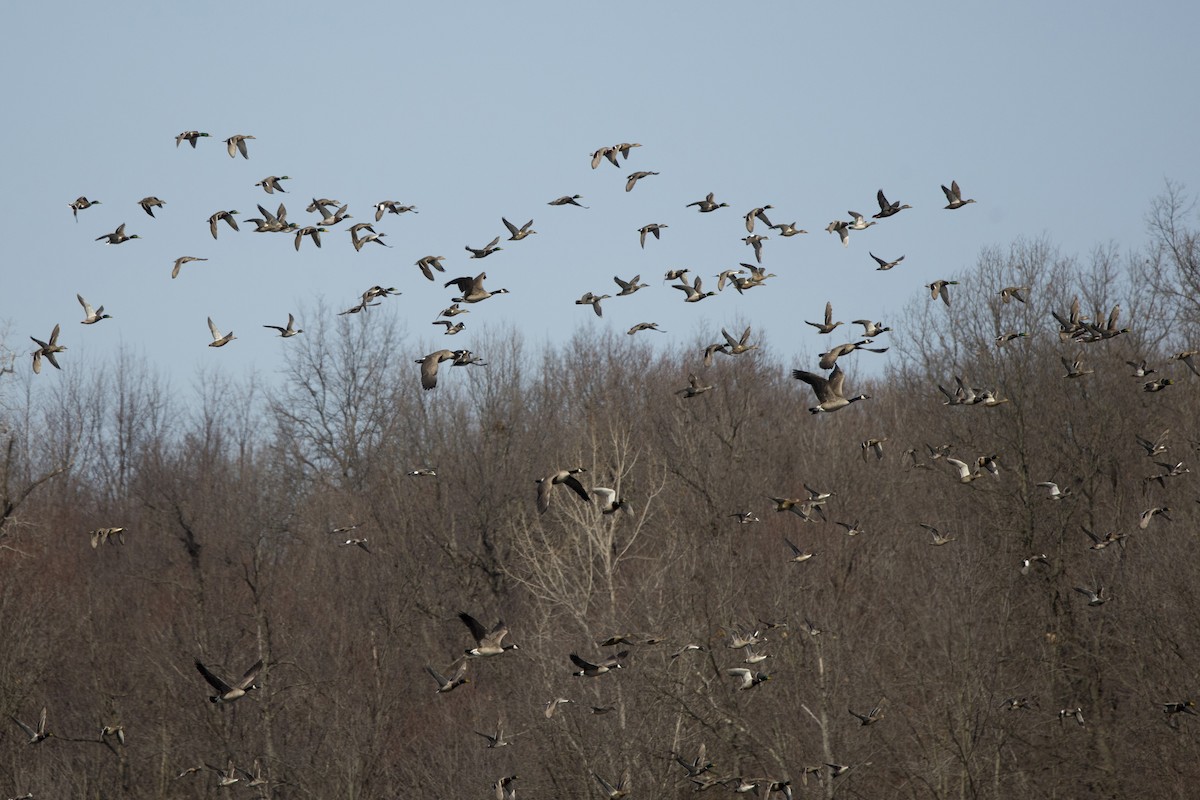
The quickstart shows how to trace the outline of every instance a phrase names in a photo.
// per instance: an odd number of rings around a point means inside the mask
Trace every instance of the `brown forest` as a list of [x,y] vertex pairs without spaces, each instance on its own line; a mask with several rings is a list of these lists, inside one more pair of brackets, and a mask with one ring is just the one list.
[[[180,402],[135,358],[32,378],[0,374],[3,470],[0,528],[0,706],[35,732],[43,706],[51,738],[35,744],[12,718],[0,725],[0,795],[69,798],[262,796],[303,798],[480,797],[691,797],[696,791],[863,798],[1192,797],[1199,772],[1197,697],[1196,486],[1187,469],[1200,442],[1200,381],[1185,355],[1200,322],[1200,244],[1185,195],[1171,186],[1148,213],[1149,244],[1133,254],[1106,247],[1077,259],[1038,239],[989,250],[959,276],[952,308],[925,298],[878,340],[889,354],[843,356],[848,388],[871,396],[834,414],[808,414],[812,392],[768,346],[702,367],[703,340],[656,354],[635,336],[585,337],[533,354],[513,332],[474,343],[487,368],[450,369],[429,393],[386,314],[347,316],[294,340],[280,385],[264,390],[205,375],[195,402]],[[496,657],[465,659],[467,684],[441,694],[425,667],[447,676],[473,642],[459,611],[489,626],[504,619],[516,648]],[[578,466],[584,487],[612,486],[625,505],[612,515],[556,485],[546,514],[538,514],[535,479]],[[261,657],[258,688],[236,702],[215,704],[195,661],[232,680]],[[737,637],[757,632],[764,682],[739,690]],[[809,498],[805,485],[833,494],[809,516],[777,511],[771,498]],[[1059,331],[1075,297],[1095,328],[1075,338]],[[577,677],[570,653],[595,664],[621,650],[620,670]],[[957,402],[955,377],[1004,401],[994,406]],[[689,371],[715,388],[685,398]],[[89,545],[89,531],[123,526],[123,534]],[[1028,286],[1024,303],[1000,301],[1006,286]],[[219,786],[229,763],[246,770],[236,785]],[[1118,302],[1120,335],[1102,327]],[[969,469],[992,455],[1000,473]],[[1174,382],[1153,393],[1143,385],[1164,376]],[[508,746],[487,747],[499,727]],[[880,458],[863,442],[884,439]],[[965,482],[947,458],[968,465]],[[1029,332],[999,346],[996,336]]]

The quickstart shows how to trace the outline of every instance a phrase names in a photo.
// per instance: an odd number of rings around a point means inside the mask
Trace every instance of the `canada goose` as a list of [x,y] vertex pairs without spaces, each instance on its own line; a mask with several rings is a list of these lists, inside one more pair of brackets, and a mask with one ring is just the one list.
[[286,193],[281,184],[281,181],[290,179],[290,176],[269,176],[254,184],[255,187],[261,187],[267,194],[272,194],[276,191]]
[[956,181],[952,181],[950,188],[943,185],[941,187],[949,204],[944,208],[951,210],[960,208],[968,204],[977,202],[973,199],[962,200],[961,191]]
[[232,159],[239,151],[244,159],[248,159],[248,154],[246,141],[256,138],[252,135],[234,135],[226,140],[228,154]]
[[509,290],[503,288],[491,291],[485,290],[482,285],[487,276],[485,271],[473,278],[466,276],[452,279],[444,284],[444,289],[454,284],[462,296],[453,298],[453,302],[477,303],[499,294],[508,294]]
[[1058,717],[1061,725],[1066,719],[1073,719],[1081,726],[1085,725],[1081,707],[1077,707],[1073,709],[1068,708],[1062,709],[1058,712]]
[[860,720],[861,726],[868,726],[882,719],[881,704],[876,704],[865,714],[858,713],[848,707],[848,712]]
[[430,324],[437,325],[444,325],[445,329],[442,335],[456,335],[465,329],[465,325],[463,322],[453,323],[449,320],[435,320]]
[[877,223],[873,221],[867,222],[863,215],[853,211],[846,212],[853,218],[848,224],[848,229],[858,231],[864,230]]
[[892,216],[905,209],[909,209],[912,207],[906,204],[902,205],[898,202],[891,202],[890,204],[881,189],[877,193],[877,201],[880,207],[880,212],[874,215],[872,215],[873,219],[880,219]]
[[1146,510],[1141,513],[1139,520],[1139,528],[1143,530],[1147,529],[1154,517],[1160,515],[1168,521],[1172,521],[1169,515],[1170,507],[1155,507]]
[[460,611],[457,616],[469,630],[477,645],[464,651],[465,657],[488,657],[500,655],[509,650],[519,649],[518,644],[503,644],[503,639],[509,634],[509,628],[501,619],[490,631],[468,613]]
[[1041,482],[1036,485],[1047,489],[1050,499],[1057,501],[1063,499],[1071,494],[1071,489],[1061,489],[1055,482]]
[[175,138],[177,149],[181,141],[187,141],[191,146],[195,150],[197,139],[203,137],[208,137],[211,135],[207,132],[193,131],[185,131],[176,136]]
[[712,291],[706,292],[702,292],[702,280],[700,276],[696,276],[693,284],[689,285],[684,277],[679,276],[680,284],[672,284],[672,287],[684,291],[686,295],[685,302],[698,302],[710,296],[714,296],[717,293]]
[[653,331],[667,333],[659,328],[658,327],[658,323],[650,322],[640,322],[631,327],[627,332],[628,335],[632,335],[640,331]]
[[215,213],[208,218],[211,234],[214,239],[218,239],[218,223],[223,220],[235,231],[240,231],[237,223],[233,215],[240,213],[236,210],[222,210]]
[[816,554],[810,551],[803,550],[797,546],[786,537],[784,537],[784,541],[792,552],[792,557],[787,560],[793,563],[802,563],[814,557]]
[[917,523],[922,527],[929,531],[932,538],[931,544],[934,546],[942,546],[956,540],[956,537],[949,535],[945,535],[940,532],[938,528],[924,523]]
[[1003,288],[999,292],[1002,302],[1007,304],[1014,299],[1025,305],[1027,299],[1022,295],[1022,291],[1026,291],[1030,288],[1026,286],[1012,286]]
[[739,338],[735,338],[722,328],[721,332],[727,343],[727,348],[723,351],[727,355],[734,356],[742,354],[759,347],[758,344],[751,345],[747,344],[749,338],[751,333],[751,326],[747,326]]
[[1194,356],[1200,354],[1200,350],[1188,350],[1176,354],[1170,357],[1174,360],[1182,361],[1187,366],[1190,371],[1199,376],[1200,374],[1194,362]]
[[426,665],[425,669],[430,676],[438,683],[438,687],[435,693],[447,693],[452,691],[456,688],[470,681],[465,676],[467,668],[467,663],[465,659],[460,659],[456,670],[448,677],[444,677],[430,666]]
[[1026,332],[1008,332],[995,337],[994,341],[997,347],[1003,346],[1003,345],[1020,338],[1028,338],[1030,334]]
[[85,196],[79,196],[76,200],[69,204],[69,206],[72,210],[74,218],[77,224],[78,220],[77,214],[79,210],[84,210],[94,205],[101,204],[101,201],[95,200],[90,200]]
[[868,339],[855,342],[847,342],[831,347],[829,351],[820,354],[821,358],[817,365],[822,369],[832,369],[836,364],[838,358],[858,350],[865,350],[870,352],[885,353],[890,348],[874,348],[864,347],[872,341]]
[[957,285],[958,281],[937,280],[927,286],[931,292],[931,297],[934,301],[940,297],[948,308],[951,304],[950,295],[948,287],[951,285]]
[[582,196],[578,194],[570,196],[564,196],[550,202],[547,204],[554,206],[574,205],[575,206],[587,209],[588,207],[584,206],[577,202]]
[[442,349],[416,360],[415,363],[421,364],[421,384],[423,389],[430,390],[436,387],[437,381],[438,366],[443,361],[451,360],[456,363],[460,360],[465,358],[469,351],[464,350],[456,350]]
[[346,540],[338,545],[340,547],[356,546],[368,553],[371,554],[368,544],[368,538],[351,538]]
[[611,514],[626,506],[622,499],[617,498],[617,492],[613,489],[605,487],[593,487],[590,492],[596,497],[599,510],[604,514]]
[[882,445],[888,440],[886,438],[871,438],[863,441],[860,445],[862,459],[866,461],[869,453],[873,453],[878,461],[883,458],[883,449]]
[[149,216],[154,217],[153,208],[157,207],[161,208],[166,204],[155,196],[148,196],[137,202]]
[[805,234],[809,233],[805,230],[797,228],[795,222],[791,223],[783,223],[770,226],[773,229],[779,231],[780,235],[786,238],[801,234]]
[[113,233],[104,234],[96,238],[95,241],[105,240],[105,243],[109,245],[120,244],[133,239],[141,238],[138,234],[128,235],[125,234],[125,223],[121,223]]
[[718,204],[714,200],[714,192],[709,192],[705,199],[690,203],[685,207],[691,207],[696,206],[701,213],[707,213],[712,212],[720,208],[729,206],[723,202]]
[[104,307],[102,304],[98,309],[94,309],[79,293],[76,298],[82,307],[85,314],[85,319],[81,321],[81,324],[94,324],[104,319],[111,318],[111,315],[104,313]]
[[319,248],[321,248],[320,233],[328,231],[325,227],[305,226],[296,230],[294,244],[297,253],[305,236],[310,236],[315,245]]
[[842,220],[834,220],[825,228],[826,232],[834,233],[838,234],[844,247],[848,245],[848,232],[850,223]]
[[1075,590],[1087,596],[1089,606],[1095,606],[1102,605],[1108,598],[1104,594],[1104,587],[1101,585],[1095,590],[1085,587],[1075,587]]
[[630,192],[634,187],[638,181],[646,177],[658,175],[658,172],[646,171],[638,171],[627,176],[627,182],[625,188],[625,192]]
[[538,233],[531,228],[534,220],[531,219],[519,228],[506,219],[502,217],[502,222],[508,230],[510,234],[509,241],[519,241],[529,236]]
[[734,512],[728,516],[738,519],[739,524],[750,524],[759,522],[760,520],[753,511]]
[[836,365],[827,378],[813,373],[797,369],[792,372],[793,378],[806,382],[812,388],[817,400],[817,405],[809,408],[810,413],[831,412],[839,410],[859,400],[871,399],[868,395],[862,394],[849,398],[844,396],[844,383],[845,375],[840,366]]
[[261,658],[247,670],[236,684],[231,685],[210,671],[199,659],[195,659],[194,663],[197,669],[209,684],[218,692],[209,698],[212,703],[234,702],[244,696],[251,691],[259,688],[256,684],[256,679],[263,666]]
[[874,322],[870,320],[861,319],[859,320],[853,320],[851,324],[861,324],[864,328],[863,336],[868,338],[877,336],[881,334],[893,330],[889,327],[885,326],[880,322]]
[[1147,368],[1147,363],[1145,359],[1141,359],[1139,362],[1130,361],[1126,361],[1127,365],[1135,369],[1131,376],[1142,378],[1156,373],[1156,370],[1152,368]]
[[[378,202],[374,207],[376,212],[375,217],[376,222],[381,221],[384,215],[388,213],[398,215],[409,212],[414,213],[419,213],[415,205],[403,205],[400,201],[388,200]],[[339,205],[335,203],[329,203],[332,205]]]
[[471,258],[479,259],[484,258],[493,253],[502,249],[497,245],[501,237],[497,236],[492,241],[480,248],[473,248],[465,245],[464,249],[471,253]]
[[591,162],[591,168],[596,169],[605,158],[615,167],[620,167],[620,163],[618,159],[619,152],[614,147],[601,147],[592,153]]
[[518,779],[518,775],[514,775],[500,778],[493,786],[496,800],[516,800],[516,793],[515,788],[512,784]]
[[47,710],[44,706],[40,713],[38,725],[36,729],[15,717],[10,715],[10,717],[30,739],[25,743],[31,745],[37,744],[49,738],[54,736],[54,733],[46,731],[47,714]]
[[591,502],[591,497],[580,481],[574,476],[588,471],[582,467],[563,470],[558,470],[545,477],[535,480],[538,486],[537,497],[537,507],[540,514],[544,514],[548,510],[552,491],[555,485],[563,485],[575,492],[578,496],[586,502]]
[[284,338],[289,338],[303,332],[303,329],[298,329],[294,327],[294,318],[293,314],[289,313],[286,327],[271,325],[265,325],[262,327],[273,329],[279,331],[280,336]]
[[38,349],[32,352],[32,367],[35,374],[41,373],[41,360],[43,356],[54,368],[62,370],[56,359],[56,353],[63,352],[68,348],[57,343],[60,330],[60,325],[56,323],[47,342],[34,337],[30,337],[33,342],[38,345]]
[[1160,391],[1168,386],[1173,385],[1173,380],[1169,378],[1160,378],[1143,384],[1143,391],[1148,392],[1156,392]]
[[1169,429],[1162,432],[1154,441],[1147,440],[1139,435],[1135,435],[1138,444],[1145,450],[1148,457],[1152,457],[1158,455],[1167,451],[1166,438],[1169,433]]
[[726,674],[738,678],[741,682],[736,688],[740,690],[749,690],[760,684],[770,680],[772,676],[766,673],[741,667],[726,669]]
[[609,799],[610,800],[619,800],[629,794],[629,775],[627,771],[615,787],[596,773],[592,772],[593,776]]
[[223,335],[215,325],[210,316],[208,319],[208,326],[213,339],[208,346],[213,347],[221,347],[227,344],[236,338],[231,330],[228,334]]
[[623,280],[617,276],[613,276],[613,280],[620,288],[618,297],[631,295],[642,288],[647,288],[649,284],[640,283],[640,274],[634,276],[628,281]]
[[1072,361],[1064,357],[1059,357],[1067,371],[1063,378],[1071,379],[1093,374],[1094,370],[1083,368],[1083,363],[1082,358]]
[[806,320],[805,323],[818,329],[819,334],[829,334],[837,327],[844,323],[840,321],[834,322],[832,318],[833,317],[831,301],[827,301],[825,308],[824,323],[814,323]]
[[893,261],[887,261],[869,252],[870,257],[877,262],[878,266],[876,271],[886,271],[895,267],[905,259],[904,255]]
[[608,299],[610,295],[602,295],[598,296],[591,292],[587,292],[579,299],[574,302],[578,305],[591,305],[597,317],[602,317],[602,309],[600,304],[603,299]]
[[574,653],[569,654],[570,660],[580,669],[572,675],[578,677],[597,677],[612,670],[622,668],[621,661],[630,653],[626,650],[606,658],[600,662],[594,664],[583,659]]
[[778,226],[772,225],[765,212],[774,207],[770,205],[766,205],[762,207],[752,209],[745,214],[745,222],[747,233],[753,233],[756,220],[760,221],[769,228],[774,228]]

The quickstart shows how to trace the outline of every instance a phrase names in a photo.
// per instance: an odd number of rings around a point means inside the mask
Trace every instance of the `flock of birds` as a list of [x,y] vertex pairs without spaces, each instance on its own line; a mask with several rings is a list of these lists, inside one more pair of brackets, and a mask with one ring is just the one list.
[[[328,197],[314,198],[305,211],[316,216],[305,225],[289,221],[284,202],[272,211],[258,203],[259,217],[247,219],[258,233],[291,234],[296,251],[308,240],[322,248],[321,235],[344,223],[356,252],[369,244],[390,248],[378,226],[387,216],[417,213],[417,207],[388,199],[374,204],[374,221],[350,223],[349,205]],[[808,233],[794,223],[771,223],[772,205],[762,205],[744,213],[745,239],[756,261],[717,274],[715,292],[688,269],[672,269],[664,276],[688,303],[698,303],[729,288],[743,294],[777,277],[761,266],[768,236],[754,233],[759,225],[785,239]],[[834,413],[870,397],[847,394],[839,360],[857,351],[884,353],[887,347],[871,347],[875,338],[892,330],[881,322],[861,317],[850,324],[862,326],[861,339],[833,345],[820,355],[817,372],[796,368],[792,376],[810,386],[816,401],[809,412]],[[503,620],[489,629],[465,611],[458,613],[474,643],[444,671],[427,664],[438,694],[448,694],[469,682],[468,665],[476,660],[497,658],[517,649]],[[793,795],[790,779],[716,774],[702,744],[697,755],[671,754],[698,791],[721,785],[734,792]],[[608,515],[626,506],[614,488],[583,485],[583,467],[553,470],[536,481],[536,508],[545,515],[559,486]],[[724,648],[744,654],[741,664],[724,668],[734,690],[751,691],[773,679],[764,669],[766,640],[761,629],[737,629],[730,632]],[[487,288],[487,272],[447,279],[442,286],[457,292],[433,322],[453,336],[465,328],[453,319],[472,305],[509,293],[507,288]],[[1113,338],[1129,330],[1118,327],[1119,305],[1106,316],[1083,317],[1077,299],[1065,314],[1054,313],[1062,341],[1081,345]],[[904,454],[911,468],[930,469],[943,462],[961,484],[1001,474],[1000,459],[994,454],[964,460],[951,455],[948,447],[929,447],[926,461],[912,448]],[[194,667],[213,690],[211,703],[231,704],[257,689],[263,663],[260,659],[234,681],[223,678],[197,659]],[[849,210],[850,220],[835,219],[824,228],[848,246],[851,233],[862,232],[913,207],[889,200],[881,189],[875,196],[880,210],[871,217]],[[444,349],[417,358],[423,390],[436,388],[440,366],[483,366],[487,363],[468,349]],[[776,512],[792,512],[806,522],[828,519],[825,509],[833,494],[805,486],[807,497],[771,497]],[[268,786],[258,761],[250,771],[230,762],[223,766],[206,764],[185,768],[178,777],[210,770],[220,785]],[[939,386],[946,405],[996,407],[1009,402],[994,389],[973,387],[957,375],[954,391]],[[576,677],[594,679],[627,667],[629,649],[601,657],[568,654]],[[715,356],[738,357],[756,349],[749,326],[736,335],[722,328],[722,339],[703,348],[703,364],[710,367]],[[43,361],[60,370],[57,355],[65,351],[57,323],[46,340],[33,337],[32,371],[40,372]],[[371,286],[340,314],[361,314],[399,292],[395,287]],[[593,170],[607,162],[619,169],[639,143],[624,143],[595,150],[590,161]],[[615,784],[597,772],[592,774],[603,795],[618,800],[632,791],[628,770]],[[207,219],[215,240],[223,230],[240,231],[237,209],[221,209]],[[44,707],[36,726],[12,718],[34,745],[53,737]],[[652,646],[665,640],[651,636],[616,635],[596,644],[601,647]],[[801,768],[805,784],[810,773],[833,780],[851,770],[850,765],[832,763]],[[442,255],[425,255],[414,263],[430,282],[445,272]],[[943,188],[947,210],[959,210],[972,203],[955,180]],[[92,530],[91,547],[124,543],[124,527]],[[502,217],[508,243],[520,242],[536,234],[532,219],[519,226]],[[1112,531],[1099,534],[1085,528],[1093,550],[1124,544],[1125,534]],[[714,214],[730,206],[711,193],[684,206],[703,214]],[[64,740],[125,744],[124,726],[105,724],[97,738]],[[464,246],[471,260],[487,259],[503,249],[499,234],[480,247]],[[685,400],[699,397],[712,389],[694,371],[678,394]],[[826,303],[821,321],[805,323],[827,336],[845,323],[834,319],[832,303]],[[637,274],[630,278],[613,277],[619,299],[648,287]],[[95,240],[119,246],[142,237],[127,233],[125,222]],[[638,229],[640,247],[661,239],[668,224],[653,222]],[[952,279],[928,283],[931,299],[950,307]],[[234,135],[225,140],[229,157],[249,158],[248,135]],[[515,800],[517,775],[510,775],[493,784],[497,800]],[[1188,471],[1185,465],[1156,461],[1163,471],[1147,479],[1161,484]],[[490,749],[505,746],[512,740],[499,723],[493,732],[476,731]],[[865,727],[884,718],[882,700],[865,711],[847,710]],[[1105,586],[1075,586],[1092,607],[1110,600]],[[575,301],[603,317],[602,303],[613,296],[589,291]],[[232,331],[225,333],[209,317],[210,347],[224,347],[237,338]],[[112,317],[77,294],[87,326]],[[1091,373],[1082,358],[1063,359],[1067,379],[1080,379]],[[863,440],[861,457],[883,459],[886,437]],[[268,194],[284,193],[285,176],[267,176],[254,185]],[[304,333],[290,313],[286,325],[263,325],[285,339]],[[1071,490],[1048,480],[1039,484],[1054,502],[1071,498]],[[1163,703],[1166,714],[1195,714],[1193,701],[1188,699]],[[817,555],[784,538],[792,563],[803,563]],[[1138,439],[1150,457],[1166,452],[1166,432],[1154,440]],[[1024,302],[1028,287],[1005,287],[999,292],[1003,303]],[[953,534],[921,522],[939,548],[957,540]],[[167,202],[150,195],[136,202],[151,219]],[[209,133],[187,130],[176,137],[176,147],[186,142],[193,150]],[[1022,574],[1050,564],[1045,554],[1032,554],[1021,563]],[[671,655],[672,660],[710,649],[708,644],[688,642]],[[550,206],[587,208],[576,193],[550,200]],[[82,195],[69,205],[74,217],[101,203]],[[626,177],[626,193],[658,172],[637,170]],[[1168,519],[1169,507],[1148,508],[1138,523],[1144,530],[1157,515]],[[572,700],[555,697],[545,705],[544,716],[551,719]],[[208,259],[183,255],[174,261],[170,278],[177,278],[185,265]],[[1081,707],[1060,709],[1059,719],[1085,724]],[[1035,708],[1036,700],[1020,696],[1005,701],[1011,710]],[[881,272],[898,267],[905,258],[887,259],[869,254]],[[1170,378],[1160,377],[1143,384],[1145,392],[1157,392],[1173,384]],[[366,537],[345,538],[341,545],[371,552]],[[731,513],[740,525],[760,522],[753,510]],[[998,347],[1029,335],[1015,330],[996,337]],[[857,522],[835,522],[850,536],[864,532]],[[655,322],[639,322],[627,332],[661,331]],[[1139,378],[1157,373],[1143,362],[1130,363]],[[411,476],[437,478],[435,467],[412,470]],[[1174,356],[1195,373],[1192,351]],[[822,630],[806,619],[806,632],[816,638]],[[345,535],[359,526],[351,524],[332,532]],[[606,714],[612,707],[592,707],[592,714]],[[764,623],[767,629],[787,623]]]

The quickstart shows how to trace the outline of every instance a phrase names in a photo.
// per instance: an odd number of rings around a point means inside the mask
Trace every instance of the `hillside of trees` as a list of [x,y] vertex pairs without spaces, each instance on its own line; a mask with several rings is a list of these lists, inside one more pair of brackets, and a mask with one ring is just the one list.
[[[987,251],[959,275],[952,307],[925,298],[875,341],[890,352],[843,356],[848,391],[871,396],[835,413],[809,414],[813,393],[770,346],[701,365],[706,340],[655,353],[636,336],[585,336],[533,353],[515,331],[473,344],[488,366],[443,367],[436,390],[421,391],[412,357],[386,314],[340,317],[289,342],[285,381],[270,390],[203,375],[196,398],[178,398],[132,357],[42,375],[0,374],[0,707],[34,729],[43,706],[52,737],[35,745],[13,720],[0,725],[0,797],[73,798],[296,798],[491,797],[503,776],[521,798],[605,797],[596,774],[634,798],[723,796],[744,781],[758,794],[863,798],[1192,798],[1200,771],[1195,666],[1200,655],[1194,450],[1200,446],[1200,379],[1184,360],[1200,321],[1200,242],[1185,194],[1173,187],[1152,206],[1146,248],[1069,257],[1043,238]],[[513,651],[467,661],[466,684],[441,694],[425,667],[447,676],[474,641],[457,614],[508,624]],[[613,487],[625,506],[611,515],[556,485],[546,514],[537,513],[535,479],[578,466],[584,487]],[[234,681],[261,658],[259,688],[236,702],[215,704],[195,661]],[[1084,342],[1058,335],[1073,300],[1099,326],[1119,303],[1119,334]],[[744,666],[732,636],[758,631],[766,681],[743,691],[727,670]],[[809,522],[769,498],[809,498],[805,485],[832,494]],[[571,653],[593,663],[627,649],[619,670],[578,678]],[[266,783],[221,787],[214,767],[254,771],[256,760]],[[1008,402],[947,405],[957,381]],[[963,483],[947,457],[972,465],[991,455],[1000,468]],[[685,768],[703,748],[713,767],[692,780]],[[681,394],[693,372],[714,389],[691,398]],[[123,534],[90,546],[89,531],[123,526]],[[1025,302],[1000,300],[1007,286],[1026,286]],[[799,310],[815,319],[825,299],[813,296]],[[498,724],[512,743],[487,748]],[[1154,440],[1168,448],[1149,456],[1137,439]],[[785,538],[814,557],[797,563]],[[1155,393],[1143,385],[1164,376],[1174,381]],[[1086,374],[1066,379],[1064,358]],[[880,459],[862,444],[883,439]],[[938,547],[925,524],[951,540]],[[1158,372],[1135,378],[1139,361]],[[997,335],[1030,333],[998,346]]]

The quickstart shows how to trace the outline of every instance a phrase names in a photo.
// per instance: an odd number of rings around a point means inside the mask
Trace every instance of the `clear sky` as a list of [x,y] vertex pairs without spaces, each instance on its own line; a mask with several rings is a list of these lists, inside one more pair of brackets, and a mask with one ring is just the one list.
[[[272,377],[286,342],[262,327],[296,314],[301,328],[350,305],[370,285],[396,286],[404,293],[375,310],[405,319],[406,360],[442,347],[473,347],[473,332],[511,324],[535,347],[578,331],[657,321],[672,342],[712,336],[745,320],[767,334],[772,348],[800,359],[830,343],[800,321],[819,319],[827,299],[843,321],[866,316],[892,324],[927,284],[973,262],[981,247],[1044,234],[1068,253],[1086,254],[1096,244],[1143,245],[1145,211],[1168,179],[1200,189],[1195,41],[1200,15],[1196,4],[671,2],[634,4],[530,3],[69,3],[16,3],[7,8],[0,59],[5,74],[3,295],[0,317],[26,371],[31,343],[62,323],[63,370],[125,350],[144,357],[176,386],[188,386],[204,368]],[[352,250],[345,222],[297,254],[290,235],[208,230],[208,216],[235,208],[243,219],[285,200],[290,221],[311,225],[307,202],[322,195],[348,203],[355,221],[372,221],[374,203],[387,198],[418,206],[418,215],[388,216],[377,227],[394,247]],[[693,305],[661,281],[667,269],[689,267],[714,289],[716,273],[752,259],[742,214],[768,203],[773,222],[794,222],[811,233],[787,239],[767,230],[763,263],[779,277],[741,297],[732,290]],[[471,307],[463,334],[444,338],[430,323],[454,293],[443,281],[481,271],[512,293]],[[846,249],[823,227],[851,210],[874,214],[876,189],[914,208],[852,237]],[[538,234],[477,262],[464,251],[504,233],[502,215],[519,225],[532,218]],[[604,319],[573,303],[585,292],[617,294],[611,277],[640,274],[650,289],[604,302]],[[619,168],[589,166],[592,150],[620,142],[642,143]],[[951,213],[938,186],[953,178],[979,203]],[[423,255],[445,255],[446,276],[430,284],[412,264]],[[77,291],[115,318],[81,327]],[[113,247],[93,240],[123,222],[143,238]],[[209,316],[238,339],[222,349],[207,348]],[[227,156],[223,139],[250,133],[249,160]],[[711,192],[731,206],[707,215],[684,207]],[[286,195],[268,195],[253,185],[268,175],[288,175]],[[175,135],[190,128],[212,133],[195,148],[175,146]],[[667,223],[662,240],[638,246],[639,226]],[[891,272],[877,273],[867,251],[906,261]],[[80,195],[103,201],[73,221],[68,204]],[[167,202],[152,220],[135,203],[148,194]],[[557,196],[579,193],[588,209],[547,206]],[[660,172],[625,193],[625,177],[636,170]],[[170,279],[175,257],[207,257]]]

